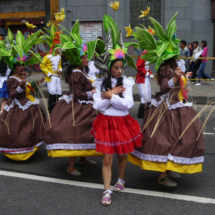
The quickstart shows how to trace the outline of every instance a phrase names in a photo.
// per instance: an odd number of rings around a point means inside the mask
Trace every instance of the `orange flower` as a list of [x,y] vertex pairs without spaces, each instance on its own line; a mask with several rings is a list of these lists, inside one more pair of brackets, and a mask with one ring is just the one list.
[[153,35],[155,35],[155,31],[152,29],[148,29],[147,31]]
[[60,44],[60,38],[59,34],[63,32],[61,31],[59,31],[55,33],[55,37],[53,39],[53,43],[56,44]]

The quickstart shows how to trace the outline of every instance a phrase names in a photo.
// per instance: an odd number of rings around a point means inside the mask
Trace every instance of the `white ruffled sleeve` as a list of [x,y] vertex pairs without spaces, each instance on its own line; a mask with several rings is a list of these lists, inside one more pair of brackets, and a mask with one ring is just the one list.
[[110,100],[108,99],[102,99],[101,96],[101,86],[104,79],[98,78],[97,78],[93,84],[93,88],[94,86],[96,91],[93,95],[93,108],[101,112],[105,111],[106,109],[110,104]]
[[118,109],[127,111],[132,107],[134,106],[134,102],[133,97],[132,88],[135,83],[133,78],[132,77],[126,78],[124,75],[123,80],[123,87],[126,88],[125,92],[123,93],[123,97],[125,98],[122,98],[117,95],[113,95],[110,101],[110,103]]

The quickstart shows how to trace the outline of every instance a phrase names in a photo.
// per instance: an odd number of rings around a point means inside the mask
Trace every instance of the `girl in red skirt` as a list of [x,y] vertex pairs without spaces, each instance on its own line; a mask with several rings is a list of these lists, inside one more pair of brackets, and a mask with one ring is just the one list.
[[[135,147],[142,147],[142,134],[140,128],[139,123],[131,117],[128,111],[134,104],[132,91],[132,87],[134,84],[134,79],[130,77],[122,76],[122,73],[124,69],[125,61],[125,52],[117,46],[118,54],[115,54],[115,58],[111,57],[108,66],[109,70],[107,79],[99,79],[94,82],[94,86],[96,87],[96,92],[93,96],[94,102],[93,107],[100,112],[99,113],[93,124],[91,132],[94,136],[96,145],[96,151],[102,153],[103,153],[103,165],[102,169],[105,191],[102,200],[103,205],[111,205],[111,195],[112,193],[110,189],[112,171],[111,171],[113,160],[113,156],[116,152],[118,162],[119,176],[118,180],[114,187],[114,191],[120,191],[124,189],[125,182],[124,178],[127,162],[126,154],[133,152]],[[121,55],[118,53],[121,51]]]

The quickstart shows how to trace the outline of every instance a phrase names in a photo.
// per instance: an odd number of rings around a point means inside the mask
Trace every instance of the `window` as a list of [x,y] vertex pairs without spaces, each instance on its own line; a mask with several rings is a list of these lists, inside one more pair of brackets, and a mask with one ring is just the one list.
[[[159,22],[161,22],[161,0],[130,0],[130,23],[132,28],[136,27],[134,26],[138,26],[141,24],[147,27],[148,27],[148,25],[152,26],[151,21],[150,23],[149,16],[150,16],[157,20]],[[143,11],[147,9],[147,5],[148,7],[149,5],[150,9],[149,15],[143,18],[139,18],[140,14],[141,16],[141,11]]]

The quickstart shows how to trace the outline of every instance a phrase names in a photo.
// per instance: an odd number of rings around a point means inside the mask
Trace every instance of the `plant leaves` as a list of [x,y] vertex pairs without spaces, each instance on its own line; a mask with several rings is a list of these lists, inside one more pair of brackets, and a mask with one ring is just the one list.
[[80,46],[83,42],[80,35],[79,30],[79,20],[78,18],[72,28],[70,36],[71,35],[73,37],[77,45]]
[[175,20],[178,14],[178,11],[172,18],[168,24],[167,26],[166,35],[169,40],[171,39],[173,35],[176,31],[177,30],[176,21]]
[[165,41],[168,39],[161,25],[156,20],[151,17],[149,17],[149,18],[153,25],[154,29],[156,33],[156,35],[160,40]]
[[174,54],[164,54],[160,56],[157,60],[157,61],[155,69],[157,71],[162,63],[166,60],[176,56],[178,55],[176,54],[172,53]]
[[104,49],[105,45],[103,41],[99,39],[95,39],[97,40],[90,41],[87,43],[88,53],[88,60],[91,60],[93,58],[96,48],[97,48],[102,52],[104,52]]
[[77,46],[72,42],[67,42],[63,44],[61,48],[64,49],[72,49],[76,48],[77,50]]
[[157,54],[159,58],[161,54],[162,56],[162,54],[166,49],[169,44],[169,42],[167,41],[165,42],[164,42],[160,45],[159,45],[157,49]]
[[35,53],[31,51],[32,55],[32,57],[26,61],[26,66],[35,64],[40,63],[42,63],[42,58],[39,53],[35,54]]
[[22,33],[20,33],[22,32],[18,30],[17,32],[16,39],[17,44],[21,45],[23,48],[25,41],[25,39]]
[[50,37],[53,42],[53,40],[54,36],[55,38],[55,32],[56,34],[57,30],[56,26],[52,23],[50,31],[51,36],[50,34]]
[[136,64],[131,56],[127,55],[127,64],[132,67],[136,69],[137,69]]
[[17,55],[19,56],[22,61],[23,57],[23,50],[21,45],[18,44],[14,46],[13,45],[12,49],[16,54]]
[[8,34],[7,35],[9,43],[12,44],[13,42],[13,35],[10,29],[8,29]]
[[40,30],[36,32],[32,35],[26,39],[23,47],[23,51],[26,53],[29,51],[36,42],[41,32]]
[[111,30],[111,34],[113,42],[113,48],[115,49],[116,46],[119,42],[119,31],[117,26],[115,22],[109,15],[105,14],[103,18],[103,24],[106,35],[108,32],[110,28]]
[[127,48],[130,46],[130,45],[134,47],[135,48],[140,49],[139,44],[135,42],[126,42],[128,43],[124,43],[126,49]]
[[135,28],[138,34],[138,35],[141,39],[141,44],[139,41],[139,44],[142,49],[151,50],[155,50],[157,49],[157,45],[155,40],[154,38],[148,31],[138,27]]

